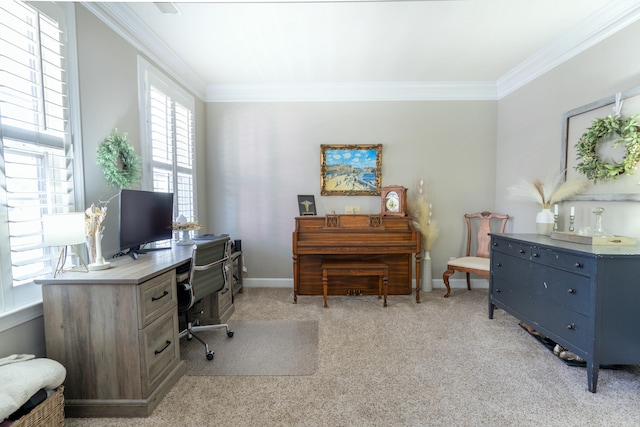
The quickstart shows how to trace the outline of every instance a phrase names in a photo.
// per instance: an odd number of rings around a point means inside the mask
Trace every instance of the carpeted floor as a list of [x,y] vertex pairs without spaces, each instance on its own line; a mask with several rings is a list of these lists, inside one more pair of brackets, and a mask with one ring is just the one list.
[[389,308],[383,309],[376,297],[330,296],[329,309],[322,309],[322,296],[300,296],[294,306],[292,289],[247,288],[236,299],[236,311],[228,322],[276,320],[317,320],[319,328],[317,371],[311,376],[184,376],[163,399],[149,418],[67,419],[66,426],[120,426],[124,427],[203,426],[490,426],[640,426],[640,370],[634,366],[618,370],[600,370],[597,394],[587,392],[586,369],[567,366],[519,326],[518,320],[498,309],[493,320],[487,319],[487,291],[454,289],[451,298],[442,298],[442,288],[422,295],[422,304],[416,304],[413,296],[389,296]]
[[210,349],[215,352],[214,359],[210,361],[206,359],[204,346],[197,340],[183,340],[181,347],[182,359],[187,361],[187,375],[200,376],[216,375],[220,376],[231,375],[313,375],[317,369],[318,320],[276,320],[258,321],[242,320],[234,321],[230,319],[230,327],[235,333],[230,339],[224,329],[198,332],[199,336],[208,343]]

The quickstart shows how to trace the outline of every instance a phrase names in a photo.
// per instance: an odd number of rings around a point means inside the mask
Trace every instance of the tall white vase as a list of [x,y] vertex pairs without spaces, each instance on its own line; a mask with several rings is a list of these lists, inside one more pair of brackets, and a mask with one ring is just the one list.
[[431,292],[433,288],[432,285],[432,262],[429,251],[425,251],[422,260],[422,266],[421,289],[422,292]]
[[546,208],[537,213],[536,218],[536,229],[538,234],[543,235],[549,235],[552,233],[554,225],[554,214],[549,210],[551,209]]
[[103,237],[102,233],[95,232],[95,237],[94,244],[95,252],[95,256],[91,263],[88,266],[89,270],[101,270],[106,269],[110,267],[110,262],[105,261],[102,252],[101,241]]

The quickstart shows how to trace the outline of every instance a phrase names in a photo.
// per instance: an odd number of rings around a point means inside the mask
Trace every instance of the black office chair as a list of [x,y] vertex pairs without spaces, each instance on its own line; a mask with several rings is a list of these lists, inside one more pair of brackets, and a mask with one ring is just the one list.
[[189,339],[194,338],[202,343],[205,347],[206,358],[211,361],[214,357],[214,352],[210,350],[208,344],[194,332],[226,328],[227,337],[233,337],[234,333],[227,324],[199,325],[199,320],[192,321],[189,317],[189,311],[198,300],[224,289],[227,283],[227,266],[229,258],[230,241],[228,237],[203,242],[193,246],[192,255],[188,279],[178,284],[178,311],[185,316],[186,328],[178,333],[180,338],[185,336]]

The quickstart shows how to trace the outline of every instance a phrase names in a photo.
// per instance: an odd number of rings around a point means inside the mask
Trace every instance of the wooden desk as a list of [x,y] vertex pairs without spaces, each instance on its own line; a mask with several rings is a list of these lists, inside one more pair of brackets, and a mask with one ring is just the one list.
[[[413,254],[415,254],[416,276],[416,302],[420,303],[420,274],[421,234],[413,228],[410,217],[370,215],[335,215],[317,216],[304,216],[295,218],[295,228],[292,237],[294,288],[294,303],[299,295],[323,295],[322,263],[333,261],[364,261],[384,263],[389,266],[388,281],[388,295],[408,295],[412,293]],[[329,290],[330,295],[345,295],[350,292],[366,295],[377,295],[379,289],[378,278],[361,276],[344,278],[336,277]]]
[[65,412],[69,417],[147,417],[187,369],[185,363],[181,360],[178,328],[176,268],[191,260],[192,246],[175,246],[170,249],[141,254],[137,261],[127,256],[111,260],[112,268],[103,271],[81,272],[66,272],[55,277],[35,281],[43,286],[43,304],[47,357],[60,362],[67,370],[65,385]]

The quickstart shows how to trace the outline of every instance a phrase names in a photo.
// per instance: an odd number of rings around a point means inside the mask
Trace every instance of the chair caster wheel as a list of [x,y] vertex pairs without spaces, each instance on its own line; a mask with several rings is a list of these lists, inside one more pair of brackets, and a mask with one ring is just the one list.
[[234,332],[230,330],[230,331],[227,332],[228,337],[230,338],[234,336]]
[[206,354],[206,359],[210,361],[214,359],[214,353],[212,352],[210,352]]

